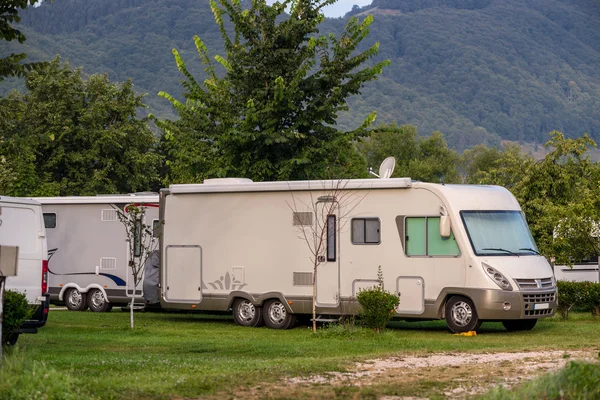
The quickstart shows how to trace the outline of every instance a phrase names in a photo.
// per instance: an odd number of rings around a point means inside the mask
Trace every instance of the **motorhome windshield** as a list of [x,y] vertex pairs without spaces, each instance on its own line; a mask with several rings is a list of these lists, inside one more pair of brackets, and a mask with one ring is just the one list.
[[518,211],[461,211],[461,216],[470,240],[471,244],[476,255],[497,256],[506,256],[539,255],[539,253],[522,212]]

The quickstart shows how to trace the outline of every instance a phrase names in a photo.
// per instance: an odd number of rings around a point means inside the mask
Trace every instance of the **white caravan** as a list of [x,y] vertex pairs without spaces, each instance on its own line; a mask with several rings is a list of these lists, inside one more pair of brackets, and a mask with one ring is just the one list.
[[[88,308],[97,312],[110,311],[114,305],[126,305],[130,300],[133,279],[128,264],[128,247],[124,226],[119,220],[113,205],[122,209],[128,204],[147,205],[146,223],[158,223],[158,194],[132,194],[124,195],[79,196],[34,198],[42,204],[50,256],[49,267],[49,292],[51,302],[65,304],[68,309],[74,311],[82,311]],[[141,299],[142,289],[140,284],[135,291],[136,300]]]
[[[519,204],[509,190],[496,186],[452,185],[413,182],[408,178],[350,180],[340,182],[344,189],[332,195],[340,181],[253,182],[245,178],[207,180],[202,184],[176,184],[160,191],[161,235],[161,304],[163,308],[222,311],[232,310],[237,324],[255,327],[263,322],[271,328],[287,328],[293,325],[295,316],[312,314],[312,288],[313,268],[307,243],[300,236],[302,227],[326,221],[328,225],[325,250],[316,273],[316,305],[318,314],[325,317],[353,314],[357,311],[356,295],[360,289],[376,285],[379,265],[383,273],[384,288],[401,296],[395,317],[403,319],[445,319],[453,332],[476,330],[482,321],[501,321],[508,330],[531,330],[539,318],[553,316],[557,305],[557,291],[552,269],[545,258],[539,254]],[[323,209],[333,211],[321,218]],[[355,201],[344,204],[352,196]]]
[[[24,323],[18,333],[37,333],[37,329],[45,325],[48,317],[47,278],[48,257],[45,231],[41,206],[38,202],[26,199],[0,196],[0,245],[18,246],[17,276],[6,278],[6,290],[14,290],[25,294],[29,303],[36,308],[32,318]],[[17,340],[18,334],[9,339],[14,344]]]
[[561,280],[579,282],[583,282],[587,281],[592,282],[599,282],[600,274],[598,261],[576,264],[571,266],[565,265],[554,265],[554,272],[556,280]]

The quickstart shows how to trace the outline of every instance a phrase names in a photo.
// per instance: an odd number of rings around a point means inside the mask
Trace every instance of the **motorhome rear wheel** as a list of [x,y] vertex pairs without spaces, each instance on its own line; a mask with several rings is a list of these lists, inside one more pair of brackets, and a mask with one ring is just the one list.
[[256,306],[251,302],[246,299],[240,298],[236,299],[233,305],[233,314],[236,324],[243,326],[255,327],[259,326],[264,325],[264,322],[262,314],[262,309]]
[[263,309],[263,315],[265,323],[269,328],[276,329],[288,329],[294,326],[295,322],[295,316],[287,311],[285,305],[281,301],[277,299],[267,301]]

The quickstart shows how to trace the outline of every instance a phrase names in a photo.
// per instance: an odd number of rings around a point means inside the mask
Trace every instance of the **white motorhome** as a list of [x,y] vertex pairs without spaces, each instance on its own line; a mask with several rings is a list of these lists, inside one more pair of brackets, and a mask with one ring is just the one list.
[[[48,261],[47,245],[41,206],[38,202],[26,199],[0,196],[0,244],[8,246],[18,246],[17,276],[6,277],[6,290],[13,290],[25,294],[30,305],[36,307],[33,317],[22,325],[19,333],[36,333],[37,329],[45,325],[48,317],[49,302],[47,297]],[[17,333],[10,341],[15,344],[18,337]]]
[[[98,312],[110,311],[114,305],[125,305],[130,302],[130,296],[133,292],[131,271],[128,265],[128,247],[124,226],[119,220],[114,206],[122,209],[129,204],[146,205],[147,209],[145,223],[158,222],[158,194],[131,194],[121,195],[78,196],[36,198],[42,205],[50,255],[49,268],[49,292],[51,302],[65,304],[68,309],[74,311],[83,311],[87,309]],[[135,290],[136,301],[141,300],[142,290],[141,283]]]
[[[376,285],[379,265],[383,273],[385,289],[401,296],[395,317],[403,319],[445,319],[453,332],[477,330],[482,321],[501,321],[508,330],[531,330],[539,318],[553,316],[557,305],[557,290],[551,266],[538,252],[518,202],[505,188],[495,186],[449,185],[415,182],[408,178],[344,180],[342,193],[361,199],[349,206],[331,194],[340,181],[253,182],[243,178],[207,180],[202,184],[176,184],[160,192],[160,218],[163,225],[160,237],[161,307],[187,310],[232,311],[237,324],[249,326],[266,325],[272,328],[289,328],[297,315],[312,314],[312,290],[313,267],[308,246],[299,233],[303,224],[323,223],[319,210],[333,209],[325,218],[328,225],[325,250],[316,273],[316,305],[318,314],[325,317],[353,314],[357,309],[356,296],[359,290]],[[316,213],[309,207],[303,210],[301,204],[314,205]]]

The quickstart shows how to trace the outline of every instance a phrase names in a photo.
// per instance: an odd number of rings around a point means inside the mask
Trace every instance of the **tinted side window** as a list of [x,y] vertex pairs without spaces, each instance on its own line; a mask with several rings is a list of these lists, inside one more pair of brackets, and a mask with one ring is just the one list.
[[43,217],[46,230],[47,229],[52,229],[56,228],[57,222],[57,217],[56,213],[43,213]]
[[353,244],[379,244],[381,241],[381,236],[380,229],[381,223],[378,218],[354,218],[351,223],[351,240]]

